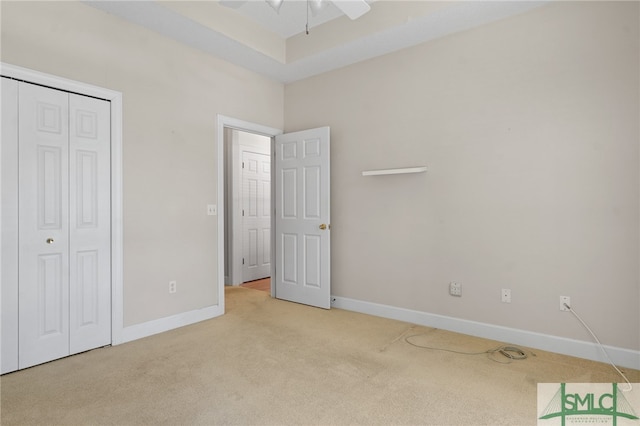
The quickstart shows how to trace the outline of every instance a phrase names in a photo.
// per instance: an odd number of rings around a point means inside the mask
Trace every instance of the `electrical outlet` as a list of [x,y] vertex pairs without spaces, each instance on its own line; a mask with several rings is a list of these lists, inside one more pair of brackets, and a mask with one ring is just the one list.
[[461,284],[456,282],[451,282],[449,286],[449,291],[450,295],[454,296],[461,297]]
[[511,303],[511,290],[509,289],[504,289],[504,287],[501,291],[501,301],[504,303]]
[[177,289],[177,282],[175,281],[170,281],[169,284],[169,293],[176,293]]
[[560,296],[559,305],[559,310],[562,311],[570,311],[570,310],[565,304],[569,306],[570,308],[571,304],[570,297],[568,296]]
[[217,215],[217,206],[214,204],[208,204],[207,207],[207,214],[209,215],[213,215],[213,216]]

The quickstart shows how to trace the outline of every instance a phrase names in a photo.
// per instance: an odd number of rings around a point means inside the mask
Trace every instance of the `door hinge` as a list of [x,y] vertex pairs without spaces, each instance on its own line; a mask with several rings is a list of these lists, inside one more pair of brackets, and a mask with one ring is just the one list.
[[242,212],[242,216],[245,216],[245,212],[243,208]]
[[245,164],[246,163],[242,162],[242,168],[245,168]]
[[245,260],[243,257],[242,262],[243,266],[245,264]]

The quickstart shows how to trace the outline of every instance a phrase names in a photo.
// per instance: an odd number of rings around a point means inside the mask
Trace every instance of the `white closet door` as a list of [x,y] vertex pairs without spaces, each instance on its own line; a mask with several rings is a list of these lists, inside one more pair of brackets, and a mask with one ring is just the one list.
[[20,213],[19,228],[19,369],[69,355],[69,257],[69,226],[68,207],[69,203],[68,158],[68,93],[24,83],[19,86],[19,209]]
[[0,288],[2,304],[1,371],[6,373],[98,347],[111,344],[111,167],[110,102],[9,79],[2,77],[2,142],[1,146],[2,220],[2,284]]
[[110,214],[110,107],[109,102],[88,97],[70,94],[69,163],[70,177],[69,195],[70,201],[70,295],[70,353],[73,354],[109,344],[111,340]]
[[2,77],[2,82],[0,108],[2,113],[0,157],[1,161],[0,169],[1,173],[1,239],[2,244],[1,249],[2,258],[1,263],[1,332],[1,364],[0,375],[18,369],[18,190],[17,186],[18,178],[18,81]]

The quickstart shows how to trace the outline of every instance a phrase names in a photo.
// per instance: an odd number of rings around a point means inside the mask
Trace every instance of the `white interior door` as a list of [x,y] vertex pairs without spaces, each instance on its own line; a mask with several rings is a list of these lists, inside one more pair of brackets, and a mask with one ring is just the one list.
[[277,264],[275,268],[275,294],[277,298],[328,309],[330,305],[330,203],[330,127],[324,127],[304,131],[280,135],[275,137],[275,227],[274,234]]
[[69,355],[69,192],[68,93],[24,83],[19,85],[19,240],[19,369]]
[[242,228],[243,242],[243,282],[264,278],[270,276],[271,260],[271,240],[270,236],[271,226],[270,208],[271,202],[271,157],[267,155],[243,150],[242,159],[242,215],[243,224]]

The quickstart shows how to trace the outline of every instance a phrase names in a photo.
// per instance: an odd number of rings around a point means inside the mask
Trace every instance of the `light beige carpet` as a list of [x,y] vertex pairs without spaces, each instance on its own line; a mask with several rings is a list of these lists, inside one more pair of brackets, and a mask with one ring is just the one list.
[[[536,382],[617,382],[621,380],[609,365],[524,348],[530,356],[525,360],[502,364],[493,361],[486,355],[469,356],[417,348],[406,343],[404,336],[425,333],[413,339],[414,343],[472,352],[479,352],[498,346],[496,342],[335,309],[327,311],[272,299],[264,292],[236,287],[226,289],[227,314],[221,317],[118,346],[100,349],[3,376],[1,380],[1,425],[78,425],[101,424],[124,425],[217,425],[226,424],[249,425],[344,425],[402,425],[536,425]],[[640,382],[640,371],[625,370],[632,381]],[[503,356],[495,356],[498,361],[508,361]]]

